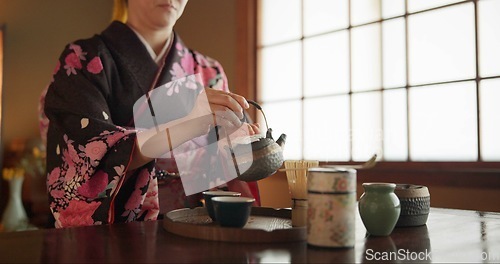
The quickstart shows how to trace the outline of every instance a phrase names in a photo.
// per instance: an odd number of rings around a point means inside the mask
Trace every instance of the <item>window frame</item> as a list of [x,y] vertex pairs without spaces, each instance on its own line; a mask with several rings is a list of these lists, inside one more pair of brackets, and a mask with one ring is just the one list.
[[[429,186],[440,186],[464,188],[491,189],[500,189],[500,162],[487,162],[483,161],[469,162],[427,162],[405,161],[398,162],[386,161],[380,161],[374,168],[358,171],[358,182],[379,181],[419,184]],[[257,30],[259,26],[258,15],[258,1],[236,0],[236,10],[237,36],[236,47],[237,51],[236,58],[236,76],[235,81],[239,93],[250,99],[255,100],[257,96]],[[250,115],[255,121],[256,114],[255,110],[251,110]],[[358,162],[350,161],[342,164],[361,164]],[[284,177],[284,173],[277,172],[278,177]],[[475,3],[477,13],[477,0],[468,0]],[[333,162],[321,162],[322,166]],[[477,85],[481,79],[475,78]],[[480,55],[476,54],[476,61]],[[480,158],[480,151],[477,156]],[[488,79],[493,77],[481,78]],[[459,3],[449,4],[454,5]]]

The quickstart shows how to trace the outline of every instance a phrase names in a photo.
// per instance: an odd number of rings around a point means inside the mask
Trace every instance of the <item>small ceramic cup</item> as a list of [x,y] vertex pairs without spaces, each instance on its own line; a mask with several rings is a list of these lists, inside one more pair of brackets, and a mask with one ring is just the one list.
[[397,184],[394,192],[400,200],[401,206],[401,211],[396,227],[407,226],[418,226],[425,225],[427,221],[430,209],[430,194],[428,189],[426,186],[409,184]]
[[221,227],[234,227],[241,228],[245,226],[251,213],[251,209],[252,205],[255,201],[255,198],[239,197],[213,197],[212,200],[217,220]]
[[205,201],[205,206],[210,217],[214,222],[216,221],[216,217],[215,212],[213,207],[212,198],[222,196],[237,197],[241,196],[241,193],[237,192],[227,191],[206,191],[202,193]]

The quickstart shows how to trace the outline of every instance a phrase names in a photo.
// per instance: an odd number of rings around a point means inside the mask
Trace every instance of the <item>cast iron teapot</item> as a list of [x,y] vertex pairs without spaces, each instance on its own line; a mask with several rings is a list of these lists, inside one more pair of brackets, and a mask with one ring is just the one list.
[[260,180],[274,174],[282,165],[284,161],[283,156],[283,151],[286,139],[286,134],[282,134],[275,142],[272,135],[272,129],[268,127],[267,120],[263,111],[260,105],[253,101],[248,100],[248,102],[262,112],[266,125],[267,130],[265,138],[260,135],[251,142],[251,153],[248,152],[249,148],[248,145],[241,144],[233,146],[230,150],[233,161],[237,170],[237,179],[248,182]]

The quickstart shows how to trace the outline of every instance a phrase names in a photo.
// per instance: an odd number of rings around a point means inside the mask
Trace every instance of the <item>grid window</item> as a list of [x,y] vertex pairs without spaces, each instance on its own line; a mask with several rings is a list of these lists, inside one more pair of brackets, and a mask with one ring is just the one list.
[[260,43],[268,45],[301,38],[301,0],[274,0],[272,1],[260,1],[261,9],[259,15],[261,27],[260,26],[259,39]]
[[404,87],[406,83],[406,51],[405,28],[404,18],[396,18],[398,19],[387,20],[382,23],[382,33],[383,48],[382,52],[383,56],[383,85],[385,88]]
[[481,151],[482,156],[485,161],[496,161],[500,160],[500,152],[498,151],[500,148],[500,106],[499,102],[500,96],[500,79],[492,79],[490,80],[485,80],[480,83],[480,109],[481,117],[480,115],[481,125]]
[[344,95],[334,96],[306,99],[304,101],[304,156],[317,160],[345,160],[350,158],[350,129],[349,131],[350,124],[349,111],[350,107],[349,96]]
[[404,161],[408,159],[407,114],[407,96],[406,89],[393,89],[383,91],[383,133],[383,152],[384,156],[387,160],[400,161]]
[[468,161],[476,161],[478,156],[477,149],[477,138],[476,91],[475,82],[460,82],[411,88],[409,94],[410,145],[411,147],[410,155],[414,161],[437,161],[444,160],[451,161],[455,160]]
[[302,80],[301,59],[301,42],[296,41],[277,46],[267,48],[260,51],[258,56],[261,62],[261,65],[259,73],[261,86],[260,93],[260,100],[265,101],[293,99],[297,99],[302,96],[301,85]]
[[331,31],[348,27],[349,23],[348,18],[348,0],[309,0],[303,2],[304,30],[304,35],[308,36]]
[[405,1],[397,0],[383,0],[382,3],[382,17],[385,18],[389,18],[404,15],[405,13]]
[[351,43],[352,51],[351,55],[352,69],[352,91],[364,91],[377,89],[381,89],[381,77],[380,34],[380,24],[371,24],[354,28],[351,31]]
[[481,77],[500,75],[500,48],[500,36],[499,32],[500,24],[500,1],[496,0],[494,1],[490,0],[486,1],[484,0],[479,2],[478,1],[479,13],[478,29],[479,33],[479,49],[480,63],[479,68]]
[[409,54],[409,68],[410,70],[409,81],[411,85],[431,83],[464,79],[469,79],[475,77],[475,48],[474,19],[474,6],[471,2],[462,4],[420,13],[409,16],[408,20]]
[[307,97],[321,96],[329,94],[337,94],[342,93],[344,94],[349,92],[349,46],[348,31],[341,31],[315,37],[307,38],[304,42],[304,67],[303,71],[304,77],[304,95]]
[[500,161],[500,121],[498,117],[500,93],[500,51],[500,35],[496,33],[500,27],[500,0],[334,0],[259,0],[257,80],[257,99],[262,104],[274,131],[288,134],[286,150],[284,154],[286,159],[318,159],[324,161],[363,161],[376,153],[383,161]]

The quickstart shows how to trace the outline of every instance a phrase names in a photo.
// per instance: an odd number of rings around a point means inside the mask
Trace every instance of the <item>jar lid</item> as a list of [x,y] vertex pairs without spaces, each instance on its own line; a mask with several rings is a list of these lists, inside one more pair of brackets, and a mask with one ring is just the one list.
[[396,184],[395,183],[379,182],[365,182],[367,183],[362,183],[362,186],[366,186],[381,187],[388,187],[395,188],[396,186]]
[[394,191],[399,198],[413,198],[424,197],[431,196],[427,187],[422,185],[406,184],[396,184],[395,191]]

